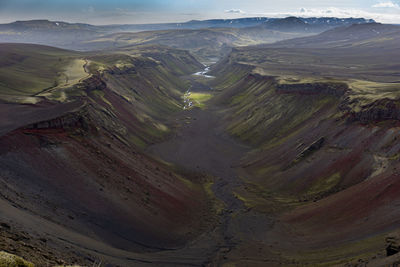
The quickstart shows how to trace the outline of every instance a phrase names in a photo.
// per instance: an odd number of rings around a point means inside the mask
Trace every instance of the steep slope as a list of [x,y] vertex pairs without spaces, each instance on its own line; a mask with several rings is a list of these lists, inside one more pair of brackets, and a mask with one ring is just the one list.
[[[0,153],[1,212],[0,219],[5,228],[0,232],[2,240],[0,248],[9,251],[13,249],[40,266],[63,259],[69,262],[89,265],[100,257],[109,262],[126,266],[134,258],[150,258],[157,260],[157,255],[148,256],[140,254],[181,247],[208,227],[212,209],[202,185],[202,178],[180,173],[176,168],[144,154],[142,148],[164,137],[170,131],[162,120],[169,114],[182,108],[180,97],[188,85],[178,77],[195,71],[201,66],[188,52],[156,47],[143,47],[115,54],[87,55],[83,59],[89,63],[81,68],[90,76],[79,81],[60,99],[55,88],[42,95],[38,104],[1,103],[2,114],[12,114],[13,126],[9,125],[8,120],[1,122]],[[47,47],[28,47],[44,54],[42,61],[46,60]],[[20,69],[28,61],[17,62]],[[23,234],[27,237],[22,239],[18,237]],[[24,246],[21,240],[31,245]]]
[[[229,57],[213,68],[211,75],[217,76],[213,87],[219,91],[213,102],[225,110],[225,127],[237,139],[253,145],[254,151],[241,160],[244,171],[241,176],[245,185],[238,187],[235,192],[248,208],[263,213],[278,214],[278,223],[268,232],[269,240],[246,246],[251,251],[268,244],[281,253],[281,263],[286,259],[295,265],[308,264],[338,264],[358,259],[362,262],[373,257],[381,257],[385,247],[385,237],[398,227],[400,215],[397,208],[399,187],[397,170],[400,166],[397,155],[399,147],[398,114],[399,99],[396,63],[388,53],[385,59],[365,56],[367,50],[345,49],[335,50],[299,49],[247,48],[236,48]],[[233,250],[229,255],[235,263],[235,256],[244,247]],[[357,71],[346,67],[350,62],[357,66]],[[251,262],[236,256],[241,265]]]

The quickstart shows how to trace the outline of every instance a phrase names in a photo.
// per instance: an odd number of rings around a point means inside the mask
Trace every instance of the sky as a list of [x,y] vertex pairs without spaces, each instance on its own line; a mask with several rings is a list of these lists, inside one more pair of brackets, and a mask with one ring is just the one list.
[[278,0],[147,0],[0,0],[0,23],[12,22],[17,20],[44,19],[72,22],[82,22],[100,25],[105,24],[130,24],[172,22],[183,22],[196,19],[257,17],[261,16],[272,17],[300,16],[305,17],[358,17],[371,18],[384,23],[400,23],[400,0]]

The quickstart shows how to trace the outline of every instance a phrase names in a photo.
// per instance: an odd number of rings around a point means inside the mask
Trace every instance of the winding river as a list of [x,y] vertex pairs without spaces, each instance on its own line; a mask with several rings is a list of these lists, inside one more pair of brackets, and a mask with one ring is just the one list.
[[[192,102],[190,97],[191,95],[191,89],[193,88],[193,84],[192,84],[185,93],[183,97],[184,102],[184,106],[183,109],[186,110],[193,106],[193,102]],[[216,77],[209,75],[206,74],[210,71],[210,66],[205,65],[205,69],[202,71],[197,72],[192,74],[192,76],[198,77],[202,77],[208,79],[212,79]],[[210,88],[208,89],[213,89],[211,88]]]

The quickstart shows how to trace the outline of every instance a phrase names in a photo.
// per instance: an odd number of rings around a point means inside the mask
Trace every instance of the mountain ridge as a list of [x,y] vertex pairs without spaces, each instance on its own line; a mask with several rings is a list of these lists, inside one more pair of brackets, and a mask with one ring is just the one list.
[[380,43],[382,47],[398,47],[397,44],[400,39],[400,26],[398,25],[375,23],[368,23],[364,24],[356,24],[334,28],[314,36],[297,38],[290,40],[286,40],[280,41],[274,44],[265,45],[265,47],[308,48],[328,48],[351,47],[360,46],[358,47],[372,46],[379,47]]
[[159,30],[178,29],[189,29],[212,28],[226,27],[231,28],[240,28],[260,25],[261,24],[273,23],[275,24],[281,21],[285,22],[288,18],[292,19],[295,18],[307,24],[312,25],[322,24],[327,25],[345,25],[375,22],[371,19],[357,18],[316,17],[307,18],[297,17],[276,18],[262,17],[247,17],[249,18],[225,19],[194,20],[178,23],[161,23],[139,24],[121,24],[97,25],[86,23],[79,23],[59,21],[54,21],[46,19],[22,20],[0,24],[0,29],[3,28],[17,26],[23,26],[27,27],[36,25],[37,26],[67,27],[80,26],[85,28],[102,32],[131,31]]

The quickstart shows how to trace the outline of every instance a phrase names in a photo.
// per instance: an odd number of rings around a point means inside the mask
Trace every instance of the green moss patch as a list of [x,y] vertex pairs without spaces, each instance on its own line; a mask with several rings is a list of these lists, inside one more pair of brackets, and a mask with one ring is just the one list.
[[33,267],[35,266],[33,263],[29,262],[18,256],[2,251],[0,251],[0,267]]
[[187,93],[185,94],[185,98],[189,100],[189,101],[193,103],[192,107],[204,108],[206,104],[207,101],[211,99],[213,95],[209,93],[197,92],[193,92],[195,93]]
[[341,177],[340,173],[336,173],[328,177],[320,179],[313,183],[311,187],[308,189],[307,194],[314,195],[315,195],[330,191],[331,190],[340,182],[341,178]]

